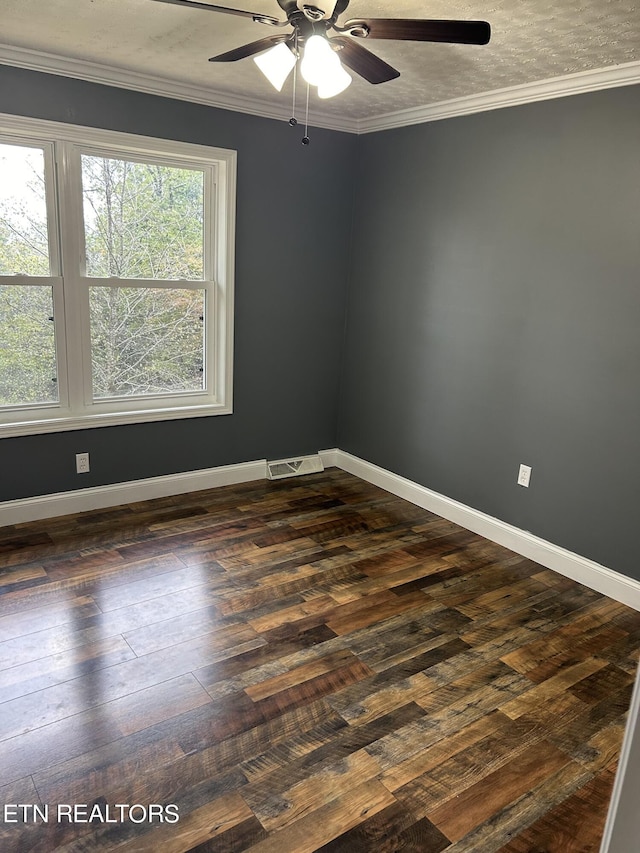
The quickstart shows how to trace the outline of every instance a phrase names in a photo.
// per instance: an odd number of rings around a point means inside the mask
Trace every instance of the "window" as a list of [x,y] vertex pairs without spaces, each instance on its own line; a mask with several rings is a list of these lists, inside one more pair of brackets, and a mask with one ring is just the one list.
[[235,202],[235,152],[6,116],[0,118],[0,436],[231,412],[233,245]]

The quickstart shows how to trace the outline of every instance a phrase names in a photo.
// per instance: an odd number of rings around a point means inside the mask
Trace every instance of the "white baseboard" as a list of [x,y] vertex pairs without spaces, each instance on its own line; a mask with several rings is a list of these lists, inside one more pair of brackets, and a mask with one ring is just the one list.
[[[267,478],[267,460],[257,460],[249,462],[113,484],[8,501],[0,503],[0,527],[91,510],[108,508],[128,503],[175,495]],[[318,453],[325,467],[336,467],[338,450],[330,449]]]
[[144,500],[175,495],[266,478],[266,459],[248,462],[115,484],[4,502],[0,504],[0,526],[38,520],[96,509],[101,509]]
[[430,511],[544,566],[635,609],[640,611],[640,583],[606,567],[488,515],[343,451],[333,451],[336,466],[399,497]]
[[[640,610],[640,583],[608,568],[454,500],[339,449],[328,449],[318,453],[325,467],[338,467],[397,496],[436,514],[607,596]],[[267,476],[266,459],[152,478],[4,502],[0,504],[0,527],[96,509],[102,509],[128,503],[263,479]]]
[[318,452],[325,468],[332,467],[338,467],[338,454],[341,452],[337,448],[332,449],[322,450]]

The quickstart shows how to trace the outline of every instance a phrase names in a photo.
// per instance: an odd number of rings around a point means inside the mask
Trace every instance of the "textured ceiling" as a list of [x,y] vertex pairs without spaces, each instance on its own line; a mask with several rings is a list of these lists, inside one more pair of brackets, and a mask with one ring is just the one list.
[[[474,46],[382,41],[368,42],[367,47],[402,72],[399,79],[375,86],[357,77],[345,93],[321,104],[314,95],[310,110],[319,109],[327,116],[364,120],[398,111],[576,73],[640,61],[640,2],[636,0],[503,0],[470,2],[353,0],[341,20],[359,17],[403,17],[489,20],[493,38],[488,46]],[[273,90],[250,59],[228,64],[207,63],[209,57],[278,31],[239,17],[138,0],[0,0],[0,41],[7,46],[108,66],[119,72],[135,72],[182,84],[199,86],[225,98],[254,99],[289,114],[291,106],[291,80],[280,95]],[[275,0],[218,0],[224,5],[282,17]]]

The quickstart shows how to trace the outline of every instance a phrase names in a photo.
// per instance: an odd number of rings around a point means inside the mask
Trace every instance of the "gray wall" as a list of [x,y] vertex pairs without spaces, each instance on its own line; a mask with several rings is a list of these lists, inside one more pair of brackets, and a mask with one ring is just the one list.
[[[338,447],[640,580],[636,543],[639,511],[640,371],[640,86],[571,97],[365,136],[359,140],[359,166]],[[518,466],[523,462],[534,467],[529,490],[516,485]]]
[[[302,131],[288,127],[288,105],[284,104],[282,123],[182,102],[0,66],[0,112],[236,149],[238,153],[234,415],[0,439],[0,501],[256,459],[315,452],[336,445],[337,402],[340,350],[344,326],[344,300],[352,209],[352,194],[357,138],[351,135],[312,129],[310,146],[301,146]],[[74,453],[87,450],[91,455],[91,474],[79,476],[75,473]]]

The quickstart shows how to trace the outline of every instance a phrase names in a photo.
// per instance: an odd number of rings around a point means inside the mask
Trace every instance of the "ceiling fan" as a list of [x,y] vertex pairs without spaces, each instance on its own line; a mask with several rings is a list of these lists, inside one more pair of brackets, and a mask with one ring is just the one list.
[[[339,61],[370,83],[378,84],[400,77],[400,72],[357,42],[364,40],[384,39],[483,45],[489,42],[491,31],[489,23],[480,21],[362,18],[348,20],[340,26],[337,19],[348,7],[350,0],[318,0],[322,6],[311,5],[300,0],[276,0],[286,16],[284,20],[268,15],[191,0],[155,0],[188,8],[201,9],[249,18],[256,23],[275,28],[292,27],[292,31],[266,37],[210,58],[210,62],[231,62],[253,56],[263,72],[277,89],[281,89],[289,73],[302,55],[300,73],[308,83],[318,86],[319,97],[330,97],[344,90],[352,80]],[[330,10],[322,8],[327,3]]]

